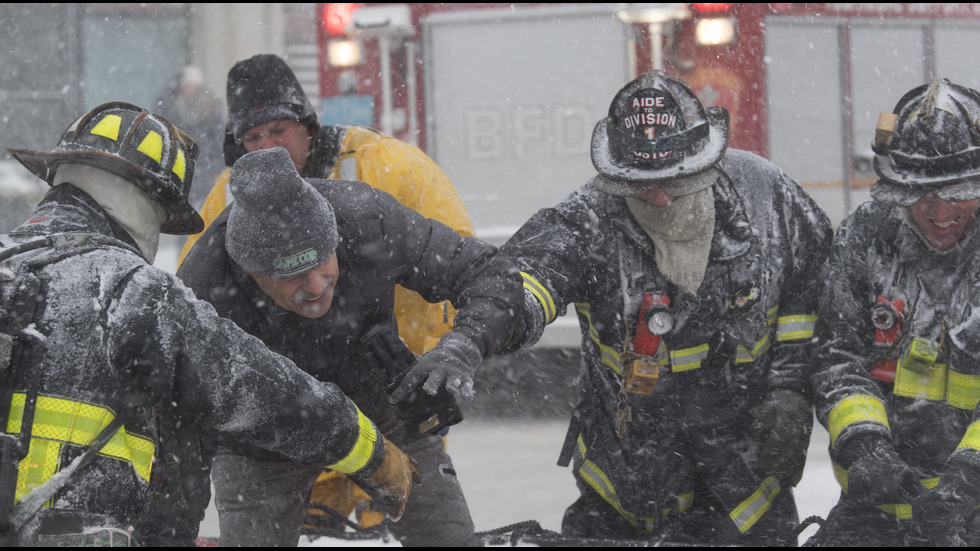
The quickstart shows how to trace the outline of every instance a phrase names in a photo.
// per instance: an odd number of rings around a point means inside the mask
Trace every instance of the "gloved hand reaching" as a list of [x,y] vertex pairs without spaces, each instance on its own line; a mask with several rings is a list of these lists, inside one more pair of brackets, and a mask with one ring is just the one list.
[[393,521],[399,520],[404,512],[413,484],[420,484],[422,480],[421,472],[417,464],[389,440],[383,439],[384,455],[381,463],[373,473],[365,477],[360,472],[350,477],[377,502],[383,505],[386,515]]
[[864,501],[876,506],[891,504],[908,504],[926,491],[918,476],[899,456],[890,442],[879,436],[867,441],[850,443],[860,448],[859,453],[848,469],[847,494],[853,498]]
[[966,530],[967,524],[974,514],[978,503],[977,496],[979,491],[980,474],[975,467],[962,465],[957,462],[956,453],[974,454],[973,450],[962,451],[958,450],[953,456],[950,464],[940,478],[938,485],[916,498],[912,503],[913,523],[906,536],[906,544],[912,546],[967,546],[962,537]]
[[391,395],[392,402],[398,402],[407,397],[415,388],[423,384],[423,391],[434,396],[443,385],[459,398],[470,400],[474,397],[473,378],[483,356],[479,348],[471,339],[453,331],[443,337],[438,345],[423,356],[405,376],[398,387]]
[[796,486],[802,478],[813,420],[813,412],[810,400],[800,392],[788,389],[774,389],[769,394],[757,413],[755,421],[749,430],[751,436],[764,444],[759,456],[759,465],[770,475],[791,486]]

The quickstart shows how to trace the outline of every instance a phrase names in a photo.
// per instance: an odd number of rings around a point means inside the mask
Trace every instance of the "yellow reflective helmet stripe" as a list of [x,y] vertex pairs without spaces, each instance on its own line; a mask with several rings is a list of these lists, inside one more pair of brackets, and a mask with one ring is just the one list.
[[773,501],[780,491],[781,487],[779,480],[773,477],[767,477],[762,482],[759,487],[751,496],[736,507],[729,515],[731,519],[742,534],[748,531],[771,507]]
[[153,131],[149,131],[137,148],[137,150],[154,160],[157,164],[161,164],[163,151],[163,140],[160,134]]
[[877,423],[890,430],[885,407],[880,400],[872,396],[859,394],[846,397],[835,405],[828,416],[828,429],[830,434],[832,447],[836,445],[836,440],[844,429],[856,423],[867,422]]
[[120,116],[112,114],[108,114],[101,121],[94,126],[90,132],[91,134],[101,136],[110,139],[114,141],[118,141],[119,134],[122,120]]
[[816,324],[817,316],[813,315],[795,315],[791,316],[782,316],[778,317],[776,325],[776,342],[784,342],[794,340],[806,340],[812,338]]
[[524,281],[523,287],[534,295],[542,306],[545,316],[545,323],[548,324],[555,320],[557,316],[557,309],[551,296],[543,285],[527,273],[522,271],[521,274]]
[[183,183],[185,181],[186,167],[186,160],[185,155],[183,149],[178,147],[172,171]]
[[[15,502],[19,500],[35,488],[43,484],[60,470],[59,461],[63,445],[88,446],[115,417],[114,411],[106,407],[52,396],[39,395],[36,401],[28,454],[19,465]],[[131,464],[138,476],[144,480],[149,481],[155,445],[151,439],[129,432],[123,426],[97,454]],[[21,434],[26,400],[26,393],[15,393],[12,398],[7,427],[7,433]]]
[[357,408],[359,431],[359,436],[357,440],[348,455],[336,463],[327,466],[329,468],[347,474],[352,474],[357,472],[365,466],[373,456],[378,436],[377,432],[372,422]]

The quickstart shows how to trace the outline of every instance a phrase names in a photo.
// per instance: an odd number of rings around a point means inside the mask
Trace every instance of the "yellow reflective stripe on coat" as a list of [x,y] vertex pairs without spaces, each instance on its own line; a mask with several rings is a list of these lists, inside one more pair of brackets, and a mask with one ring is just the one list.
[[359,431],[359,436],[357,440],[348,455],[336,463],[328,466],[328,468],[347,474],[352,474],[357,472],[361,469],[369,462],[373,455],[378,437],[376,430],[372,422],[357,408]]
[[807,340],[813,338],[817,317],[814,315],[795,315],[791,316],[782,316],[778,317],[776,327],[776,342],[785,342],[793,340]]
[[961,440],[956,449],[958,450],[963,449],[972,449],[980,452],[980,421],[975,421],[968,426],[964,436]]
[[523,287],[534,295],[543,308],[545,317],[545,323],[548,324],[555,320],[557,316],[557,309],[553,300],[550,294],[544,286],[534,278],[522,270],[521,274],[524,281]]
[[885,405],[878,399],[869,395],[852,395],[840,400],[833,408],[828,417],[828,430],[830,434],[832,447],[836,445],[836,440],[844,429],[854,424],[864,422],[871,422],[880,424],[890,430]]
[[[577,441],[580,454],[583,459],[583,463],[578,472],[586,483],[624,518],[634,526],[651,532],[659,526],[661,520],[638,515],[625,509],[619,499],[615,489],[608,477],[595,463],[586,458],[586,449],[580,434]],[[672,508],[666,508],[661,511],[662,518],[673,512],[683,513],[692,507],[694,497],[692,492],[682,492],[677,498],[676,505]]]
[[956,408],[969,411],[973,411],[980,401],[980,376],[963,374],[949,369],[947,375],[947,382],[946,403]]
[[769,336],[767,333],[758,343],[757,342],[751,351],[741,345],[737,347],[735,363],[738,364],[753,362],[759,359],[764,353],[770,349],[770,343]]
[[619,375],[623,375],[624,371],[620,353],[612,347],[604,344],[600,341],[598,330],[592,324],[590,304],[586,303],[576,303],[576,311],[588,321],[589,333],[590,338],[595,344],[599,350],[600,358],[603,363]]
[[[35,488],[43,484],[60,470],[59,462],[63,445],[69,445],[83,447],[88,446],[115,417],[114,412],[107,407],[39,394],[35,407],[28,454],[19,464],[15,503]],[[128,432],[123,426],[98,452],[99,456],[107,457],[131,464],[137,475],[145,481],[149,481],[155,445],[151,439]],[[13,434],[21,434],[26,398],[26,393],[13,393],[6,432]]]
[[946,364],[935,364],[923,374],[901,366],[901,362],[898,362],[893,390],[894,395],[936,401],[944,401],[947,393],[947,378],[948,370]]
[[694,347],[670,351],[671,365],[672,372],[682,372],[700,368],[702,361],[707,358],[710,346],[706,343]]
[[780,491],[781,487],[779,480],[773,477],[767,477],[762,482],[760,486],[752,495],[733,510],[729,516],[741,533],[747,532],[771,507],[773,501]]

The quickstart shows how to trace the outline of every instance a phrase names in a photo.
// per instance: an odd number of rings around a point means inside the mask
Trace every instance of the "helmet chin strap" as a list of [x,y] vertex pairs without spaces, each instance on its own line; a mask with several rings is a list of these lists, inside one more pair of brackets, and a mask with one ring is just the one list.
[[59,164],[53,185],[69,183],[91,195],[129,234],[136,242],[143,256],[149,263],[153,264],[158,249],[161,224],[165,216],[165,211],[162,205],[148,196],[139,186],[130,181],[115,174],[88,164],[74,163]]

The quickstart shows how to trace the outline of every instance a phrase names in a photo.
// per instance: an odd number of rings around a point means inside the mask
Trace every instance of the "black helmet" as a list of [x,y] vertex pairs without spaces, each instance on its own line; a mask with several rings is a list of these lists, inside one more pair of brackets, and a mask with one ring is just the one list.
[[880,178],[872,188],[873,199],[887,204],[909,206],[928,193],[934,192],[946,201],[961,201],[980,197],[980,92],[954,84],[946,79],[940,79],[913,89],[903,96],[892,113],[881,113],[872,147],[875,154],[872,167]]
[[729,129],[729,116],[725,107],[712,107],[705,109],[691,88],[679,79],[666,76],[661,70],[646,72],[619,91],[611,104],[608,117],[600,121],[594,129],[591,148],[592,162],[599,174],[595,181],[596,187],[605,192],[618,195],[634,195],[654,184],[660,185],[667,194],[675,196],[687,195],[706,188],[715,182],[707,173],[704,178],[690,178],[705,173],[721,159],[727,149]]
[[240,142],[243,134],[250,129],[274,120],[294,120],[312,127],[318,125],[318,118],[314,109],[295,75],[282,58],[269,54],[262,54],[236,63],[230,70],[227,77],[228,130],[235,141]]
[[30,171],[52,185],[59,163],[70,162],[88,164],[111,172],[133,182],[162,204],[168,214],[161,226],[161,232],[173,234],[193,234],[204,230],[204,223],[197,211],[189,204],[188,199],[198,147],[194,141],[164,118],[129,103],[111,102],[97,107],[77,120],[66,129],[52,152],[13,148],[6,149]]

